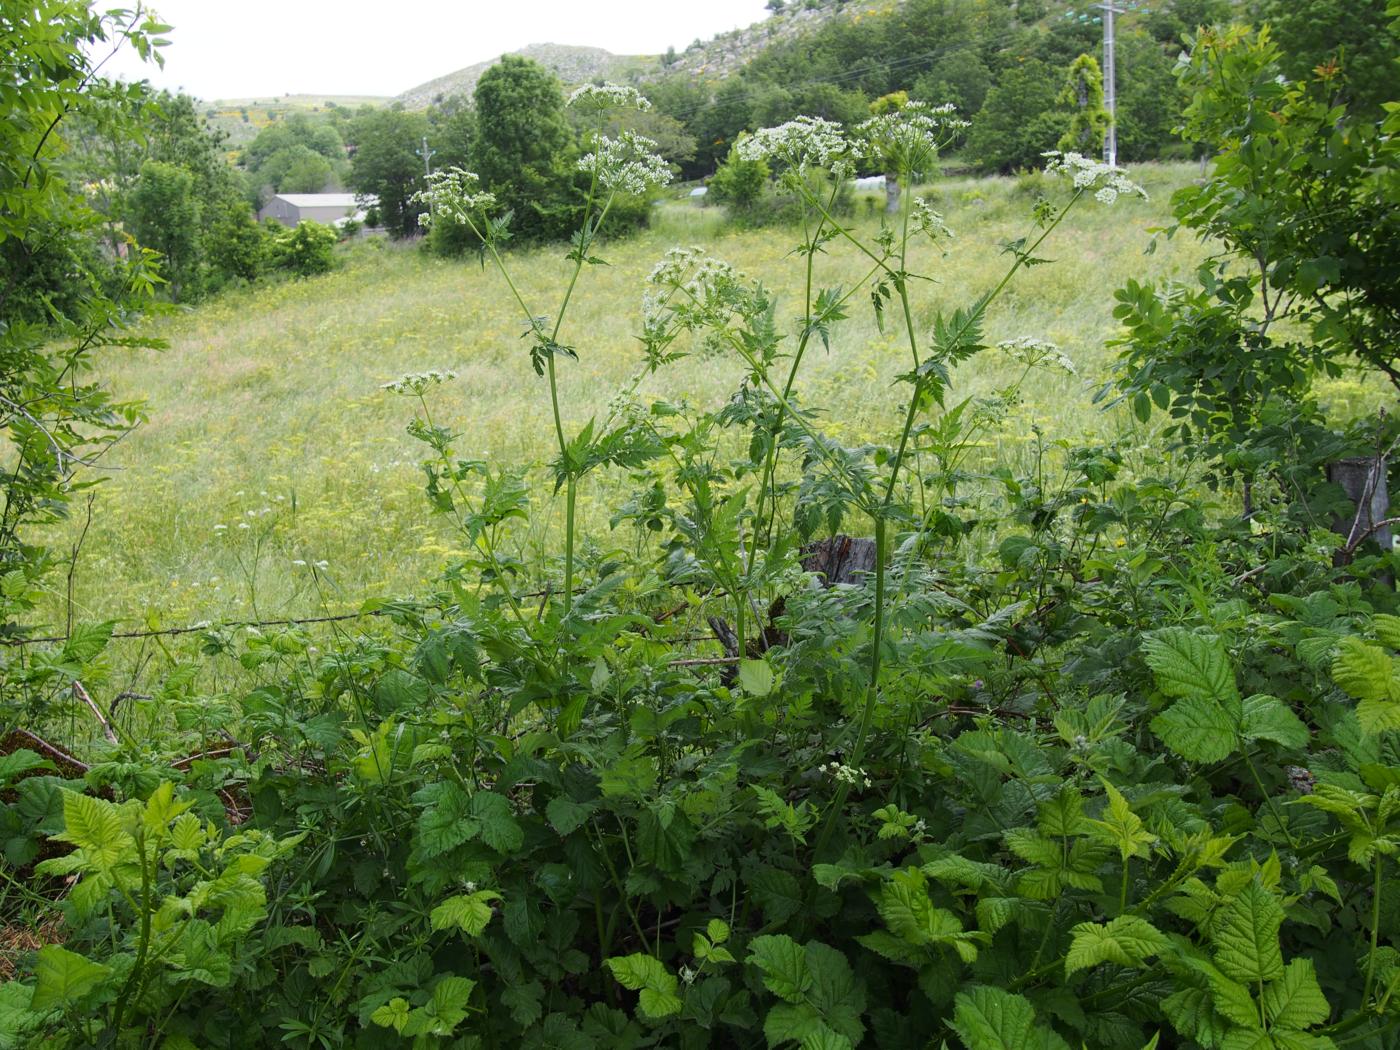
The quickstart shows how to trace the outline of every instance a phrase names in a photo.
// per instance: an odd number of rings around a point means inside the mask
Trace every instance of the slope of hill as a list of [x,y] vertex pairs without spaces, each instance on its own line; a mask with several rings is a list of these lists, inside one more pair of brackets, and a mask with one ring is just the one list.
[[[552,71],[568,86],[598,79],[624,80],[660,66],[657,56],[639,56],[617,55],[601,48],[544,43],[531,45],[511,53],[533,59]],[[434,79],[405,91],[397,99],[409,108],[424,108],[439,98],[454,95],[470,96],[482,74],[500,59],[492,58]]]

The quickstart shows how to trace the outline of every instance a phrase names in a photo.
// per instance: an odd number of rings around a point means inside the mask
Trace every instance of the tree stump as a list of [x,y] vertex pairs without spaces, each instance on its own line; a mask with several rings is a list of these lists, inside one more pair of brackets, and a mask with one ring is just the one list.
[[874,572],[876,563],[876,545],[874,540],[837,535],[829,539],[816,542],[803,548],[801,566],[806,571],[818,574],[823,578],[823,587],[830,588],[840,585],[864,585]]

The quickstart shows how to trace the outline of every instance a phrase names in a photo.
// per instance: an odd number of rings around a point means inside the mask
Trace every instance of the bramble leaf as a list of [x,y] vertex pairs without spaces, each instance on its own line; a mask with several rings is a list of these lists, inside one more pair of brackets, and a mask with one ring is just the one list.
[[1239,700],[1233,669],[1223,645],[1218,638],[1199,635],[1180,627],[1169,627],[1150,633],[1144,643],[1144,654],[1162,692],[1171,697],[1214,701],[1225,704]]
[[1263,1003],[1271,1025],[1280,1028],[1301,1031],[1326,1021],[1330,1013],[1330,1007],[1318,983],[1313,963],[1310,959],[1298,958],[1291,961],[1285,969],[1281,978],[1265,987]]
[[1279,943],[1279,933],[1284,915],[1282,907],[1276,898],[1256,881],[1247,886],[1227,906],[1220,924],[1213,936],[1216,965],[1229,977],[1244,983],[1273,980],[1282,976],[1284,970]]
[[1241,733],[1245,740],[1269,740],[1290,748],[1301,749],[1307,746],[1310,736],[1307,726],[1280,699],[1264,694],[1256,694],[1243,700]]
[[1142,967],[1149,956],[1161,953],[1168,945],[1167,938],[1150,923],[1136,916],[1122,915],[1105,925],[1089,922],[1076,925],[1072,931],[1073,940],[1065,959],[1066,975],[1107,962],[1130,968]]
[[1189,761],[1204,763],[1217,762],[1229,756],[1236,748],[1236,724],[1228,712],[1216,700],[1197,697],[1188,697],[1179,700],[1152,720],[1150,727],[1169,749]]
[[616,980],[626,988],[639,993],[638,1011],[648,1019],[658,1020],[679,1012],[683,1004],[678,993],[678,981],[659,960],[645,953],[634,953],[627,956],[607,958],[606,963]]
[[67,1008],[78,1002],[99,986],[112,972],[110,967],[93,962],[83,956],[56,945],[46,945],[36,953],[33,967],[36,981],[30,1007],[33,1012],[43,1012],[56,1008]]
[[456,928],[470,937],[478,936],[486,927],[495,913],[489,902],[502,899],[500,894],[493,890],[481,890],[469,894],[450,897],[432,910],[429,921],[433,930]]
[[1029,1001],[1022,996],[989,986],[979,986],[956,995],[953,1027],[969,1050],[1069,1050],[1063,1039],[1050,1029],[1036,1025],[1034,1011]]

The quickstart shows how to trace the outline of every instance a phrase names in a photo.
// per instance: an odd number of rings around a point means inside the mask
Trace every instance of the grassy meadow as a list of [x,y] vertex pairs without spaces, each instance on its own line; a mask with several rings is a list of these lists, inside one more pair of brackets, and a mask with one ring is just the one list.
[[[105,378],[121,397],[146,400],[150,419],[112,453],[119,466],[98,489],[73,581],[74,616],[80,621],[115,619],[125,626],[310,614],[354,608],[367,598],[420,594],[454,556],[453,536],[426,510],[418,461],[424,448],[403,433],[416,404],[380,388],[401,373],[453,369],[459,377],[430,394],[435,421],[460,431],[459,454],[513,464],[542,464],[554,451],[546,385],[530,368],[521,318],[498,273],[473,261],[442,261],[412,246],[370,240],[349,248],[343,268],[323,278],[243,289],[154,324],[170,348],[108,359]],[[1078,377],[1034,378],[1017,413],[982,456],[984,465],[1019,463],[1036,424],[1052,439],[1100,435],[1134,425],[1122,414],[1105,414],[1090,399],[1109,371],[1113,289],[1128,276],[1185,275],[1203,251],[1188,239],[1162,240],[1150,255],[1151,228],[1165,224],[1170,190],[1198,172],[1180,164],[1138,171],[1153,198],[1103,208],[1088,199],[1053,236],[1046,252],[1056,263],[1021,273],[989,318],[990,340],[1029,334],[1056,341],[1077,364]],[[788,230],[728,230],[719,212],[679,201],[661,205],[652,229],[600,251],[610,265],[586,271],[562,338],[580,357],[560,364],[566,426],[578,427],[604,408],[641,364],[637,332],[645,277],[668,246],[698,243],[774,289],[790,332],[800,307],[802,270]],[[946,258],[924,246],[910,267],[939,279],[919,292],[924,324],[935,307],[965,304],[996,282],[1008,263],[997,244],[1026,233],[1035,181],[994,179],[944,181],[927,190],[958,236]],[[895,319],[880,333],[863,292],[826,353],[810,357],[799,383],[806,404],[827,406],[830,428],[847,438],[888,434],[900,406],[892,378],[907,366],[907,350]],[[640,393],[710,407],[720,404],[742,373],[737,361],[698,353],[643,383]],[[536,313],[553,313],[567,265],[558,249],[517,252],[508,258],[522,292]],[[607,542],[608,514],[627,494],[625,477],[590,477],[580,492],[585,535]],[[955,393],[976,394],[1012,380],[1017,368],[990,350],[957,373]],[[524,555],[539,558],[563,510],[547,481],[539,480]],[[861,255],[835,241],[818,261],[818,285],[849,285],[865,274]],[[63,552],[71,549],[84,516],[49,537]],[[857,201],[856,222],[873,232],[879,222],[873,202]],[[55,593],[48,619],[61,621],[66,597]]]

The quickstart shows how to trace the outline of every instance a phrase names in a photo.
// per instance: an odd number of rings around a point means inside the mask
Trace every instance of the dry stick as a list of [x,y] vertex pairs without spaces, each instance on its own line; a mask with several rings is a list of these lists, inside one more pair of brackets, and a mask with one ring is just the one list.
[[85,690],[79,681],[74,680],[72,684],[72,690],[75,696],[90,708],[103,728],[105,734],[110,742],[114,744],[119,743],[119,739],[112,725],[100,708]]

